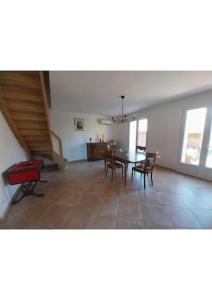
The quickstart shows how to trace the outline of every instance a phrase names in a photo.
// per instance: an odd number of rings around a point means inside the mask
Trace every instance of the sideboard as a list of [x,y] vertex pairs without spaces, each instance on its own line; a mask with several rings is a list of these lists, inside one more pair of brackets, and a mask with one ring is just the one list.
[[102,160],[104,158],[103,155],[105,149],[106,151],[108,143],[103,142],[101,143],[87,143],[87,160],[90,161]]

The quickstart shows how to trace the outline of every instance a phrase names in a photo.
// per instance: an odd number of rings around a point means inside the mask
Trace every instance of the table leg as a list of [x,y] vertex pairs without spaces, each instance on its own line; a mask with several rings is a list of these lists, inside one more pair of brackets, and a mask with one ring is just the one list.
[[126,161],[125,163],[124,166],[125,164],[124,171],[124,184],[126,187],[127,183],[127,174],[128,168],[128,164]]
[[40,197],[44,196],[44,194],[37,193],[36,194],[35,189],[37,185],[37,182],[30,182],[26,183],[23,183],[21,186],[21,195],[18,199],[13,201],[13,203],[14,205],[21,201],[24,198],[28,196],[33,195]]

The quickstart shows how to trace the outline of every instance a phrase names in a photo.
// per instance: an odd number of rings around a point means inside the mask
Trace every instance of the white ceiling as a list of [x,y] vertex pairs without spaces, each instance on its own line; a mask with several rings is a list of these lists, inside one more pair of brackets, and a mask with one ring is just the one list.
[[129,113],[160,103],[177,99],[183,96],[206,90],[212,89],[212,72],[208,71],[50,71],[50,78],[52,102],[52,107],[56,109],[76,112],[107,115],[109,116],[119,114],[121,109],[121,102],[120,95],[126,95],[125,108],[125,112]]

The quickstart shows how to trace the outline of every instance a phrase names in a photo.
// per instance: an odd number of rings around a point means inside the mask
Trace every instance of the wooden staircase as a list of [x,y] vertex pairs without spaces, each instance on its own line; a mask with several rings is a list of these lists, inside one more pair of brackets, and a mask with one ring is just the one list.
[[[19,142],[26,152],[29,158],[40,157],[48,158],[57,163],[60,169],[64,169],[64,164],[62,144],[60,137],[50,129],[50,125],[48,115],[48,98],[51,94],[47,94],[48,88],[48,84],[45,79],[44,72],[34,71],[30,72],[28,71],[24,72],[20,71],[5,71],[0,73],[0,108],[8,124]],[[56,143],[58,144],[58,152],[53,148]]]

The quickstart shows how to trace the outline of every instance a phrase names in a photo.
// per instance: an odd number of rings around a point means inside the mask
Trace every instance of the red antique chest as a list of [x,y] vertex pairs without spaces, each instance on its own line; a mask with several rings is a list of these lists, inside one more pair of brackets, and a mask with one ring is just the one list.
[[21,162],[7,170],[7,177],[9,184],[13,185],[20,184],[25,182],[40,181],[40,170],[42,163],[42,161],[40,160],[33,160],[31,161]]

